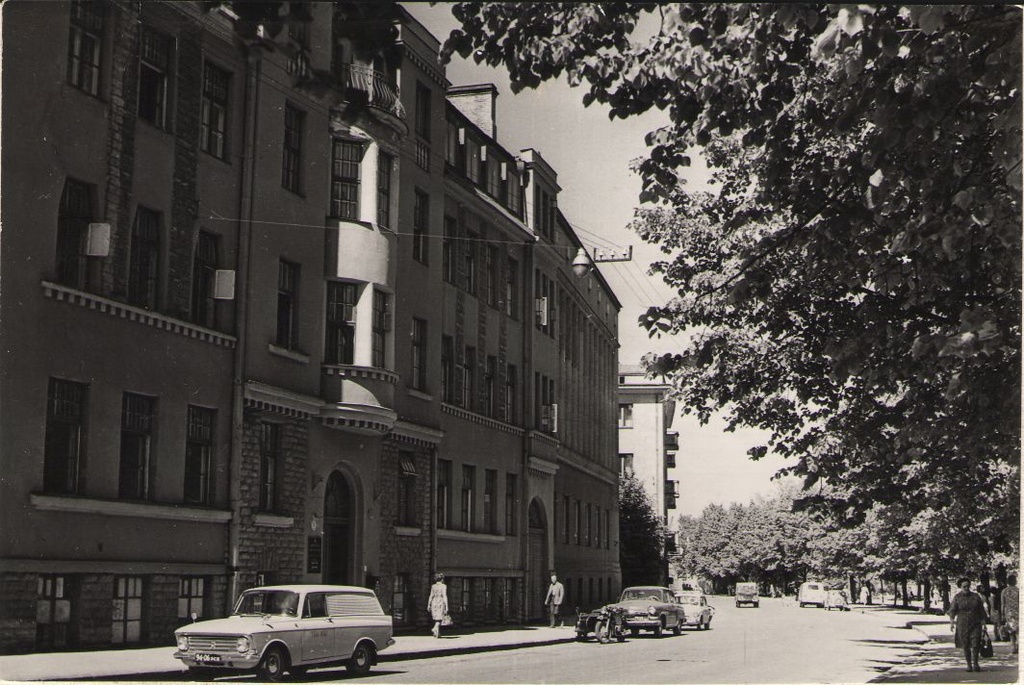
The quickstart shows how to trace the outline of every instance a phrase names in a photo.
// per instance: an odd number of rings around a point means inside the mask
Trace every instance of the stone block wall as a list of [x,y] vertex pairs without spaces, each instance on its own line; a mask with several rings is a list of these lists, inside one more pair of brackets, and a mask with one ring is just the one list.
[[36,613],[36,575],[23,573],[2,573],[0,577],[0,653],[14,653],[31,651],[35,643],[36,631],[35,617]]
[[[245,421],[241,470],[241,499],[239,553],[240,589],[257,585],[258,574],[267,574],[267,581],[277,583],[291,583],[301,581],[304,569],[305,540],[302,527],[306,500],[308,440],[308,428],[305,421],[297,419],[282,421],[277,417],[248,414]],[[280,426],[281,442],[277,474],[278,486],[275,511],[269,513],[279,517],[291,517],[293,523],[287,527],[258,525],[260,472],[259,425],[261,418],[272,420]]]

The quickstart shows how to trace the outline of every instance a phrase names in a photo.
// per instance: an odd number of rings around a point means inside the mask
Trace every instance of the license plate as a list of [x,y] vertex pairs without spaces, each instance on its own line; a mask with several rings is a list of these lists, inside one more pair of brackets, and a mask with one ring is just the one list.
[[218,664],[222,663],[222,657],[217,654],[201,654],[196,654],[194,658],[196,662],[200,663],[209,664]]

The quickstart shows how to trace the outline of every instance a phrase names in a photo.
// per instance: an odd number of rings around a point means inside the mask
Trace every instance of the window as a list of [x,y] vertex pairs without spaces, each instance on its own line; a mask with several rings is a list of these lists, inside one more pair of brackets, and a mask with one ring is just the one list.
[[484,510],[484,531],[493,534],[498,534],[497,505],[497,471],[493,469],[485,469],[485,483],[483,504]]
[[305,113],[287,103],[284,109],[284,131],[282,165],[282,186],[286,189],[297,194],[301,194],[302,142],[304,131]]
[[456,265],[454,257],[454,244],[456,232],[456,218],[445,215],[444,233],[442,247],[442,266],[443,276],[446,281],[450,283],[456,283]]
[[592,529],[594,538],[594,546],[599,549],[601,548],[601,508],[595,505],[594,512],[596,521]]
[[411,371],[412,387],[417,390],[423,391],[427,389],[426,371],[427,353],[427,324],[425,320],[414,317],[412,321],[411,362]]
[[136,213],[136,217],[131,236],[129,277],[128,286],[128,300],[130,304],[147,309],[156,309],[158,294],[158,277],[160,265],[160,214],[139,205]]
[[407,577],[403,574],[397,574],[394,578],[391,600],[391,615],[394,623],[398,625],[407,625],[410,612],[407,607],[408,589],[408,582]]
[[606,509],[605,512],[605,521],[604,542],[604,546],[606,550],[610,548],[611,535],[611,531],[610,520],[611,522],[610,510]]
[[537,233],[551,240],[553,237],[553,232],[555,221],[556,203],[554,197],[538,185],[535,189],[534,199],[535,203],[534,212],[534,228]]
[[464,173],[464,158],[460,153],[461,144],[459,140],[460,134],[460,128],[454,121],[448,121],[446,132],[446,164],[451,168],[460,173]]
[[463,578],[459,595],[459,611],[464,616],[468,614],[471,605],[472,589],[472,583],[473,579],[469,578]]
[[276,344],[281,347],[288,349],[296,349],[298,345],[298,301],[299,265],[280,259],[278,284]]
[[573,543],[577,545],[581,544],[581,530],[582,526],[581,511],[581,501],[576,499],[573,503]]
[[442,357],[441,361],[442,369],[441,379],[442,383],[442,401],[448,403],[455,403],[455,367],[454,342],[452,336],[442,336]]
[[141,641],[141,635],[143,606],[144,580],[139,576],[115,576],[114,581],[114,591],[112,611],[112,644],[137,643]]
[[676,453],[672,452],[668,452],[665,454],[666,462],[666,468],[675,468],[677,464],[676,461]]
[[503,205],[507,204],[507,187],[504,177],[505,162],[499,160],[494,157],[493,151],[489,151],[486,164],[487,174],[487,192]]
[[377,200],[377,222],[379,226],[386,227],[390,227],[391,182],[392,174],[393,156],[384,152],[379,152],[378,159]]
[[469,532],[474,531],[475,503],[475,485],[476,467],[471,465],[462,465],[462,478],[460,506],[460,519],[462,530]]
[[438,458],[437,471],[436,495],[437,519],[436,525],[440,529],[450,529],[452,525],[451,507],[452,489],[452,461]]
[[197,619],[201,619],[205,617],[204,607],[205,603],[206,579],[202,577],[183,576],[180,580],[179,593],[177,609],[177,618],[182,621],[192,620],[193,616]]
[[360,167],[364,149],[360,143],[341,139],[334,139],[332,143],[332,163],[330,217],[354,221],[359,219],[360,173]]
[[174,39],[152,28],[143,26],[140,39],[140,53],[138,95],[138,114],[140,118],[162,129],[168,128],[168,90],[170,66],[173,62]]
[[189,405],[187,412],[187,429],[184,483],[184,501],[188,503],[207,504],[211,502],[212,489],[211,484],[213,449],[214,444],[213,439],[215,410]]
[[372,343],[371,347],[373,367],[386,368],[386,347],[387,333],[390,329],[389,295],[381,291],[374,289],[373,300]]
[[396,524],[404,526],[418,526],[416,491],[417,475],[414,458],[414,453],[406,451],[399,451],[399,464],[397,490],[397,501]]
[[487,416],[493,418],[498,418],[498,393],[497,382],[498,364],[496,356],[488,355],[486,359],[485,376],[484,375],[485,411]]
[[631,453],[619,453],[620,463],[620,474],[626,477],[630,477],[634,475],[634,455]]
[[485,297],[489,305],[497,308],[499,295],[498,270],[499,252],[497,247],[492,245],[488,245],[485,254]]
[[477,249],[479,241],[479,236],[474,233],[469,233],[464,243],[464,250],[463,254],[465,267],[465,288],[467,292],[473,295],[477,295]]
[[429,227],[430,205],[428,194],[416,188],[413,213],[413,233],[412,246],[414,259],[423,264],[428,264],[430,231]]
[[203,151],[221,159],[226,159],[226,146],[228,99],[230,75],[226,72],[207,62],[204,66],[204,74],[201,113],[201,124],[200,147]]
[[50,377],[48,388],[44,452],[44,491],[53,494],[78,494],[81,483],[80,466],[83,460],[87,391],[88,385]]
[[474,347],[466,346],[464,354],[462,373],[462,391],[461,406],[473,412],[476,408],[475,381],[476,351]]
[[67,80],[69,84],[91,95],[97,95],[101,70],[101,60],[104,31],[104,4],[90,0],[73,0],[70,9],[70,25],[67,67]]
[[259,433],[260,471],[258,510],[267,512],[274,511],[277,506],[277,495],[278,467],[281,447],[280,428],[277,424],[266,422],[259,422]]
[[70,631],[72,608],[72,578],[68,576],[44,574],[37,577],[36,616],[36,650],[58,649],[69,646],[73,641]]
[[510,536],[517,536],[518,505],[517,475],[508,473],[505,478],[505,535]]
[[195,323],[210,328],[214,327],[216,323],[216,301],[214,297],[214,284],[216,271],[219,265],[219,237],[206,231],[199,231],[193,261],[192,286],[192,318]]
[[327,301],[325,341],[325,363],[330,364],[352,364],[354,359],[355,307],[358,295],[356,284],[327,281]]
[[563,522],[563,543],[568,544],[570,533],[570,497],[567,495],[563,495],[563,505],[564,515],[562,520]]
[[465,146],[466,172],[467,178],[476,185],[480,184],[481,176],[481,159],[480,146],[479,142],[467,136]]
[[592,511],[592,507],[590,503],[587,503],[585,507],[584,519],[583,520],[583,544],[586,546],[590,546],[591,538],[591,534],[590,530],[591,526]]
[[618,411],[618,428],[633,428],[633,404],[628,403],[626,404],[619,404]]
[[519,295],[518,272],[518,261],[510,257],[507,262],[506,283],[505,302],[506,314],[513,319],[519,319]]
[[415,114],[414,126],[416,137],[415,159],[418,166],[426,171],[430,171],[430,152],[432,115],[431,92],[430,88],[421,82],[417,82],[416,87]]
[[508,423],[513,424],[517,424],[518,396],[517,388],[518,384],[518,372],[516,366],[510,364],[506,366],[505,386],[504,391],[505,396],[504,415],[504,420]]
[[515,216],[519,217],[522,213],[522,188],[519,176],[514,173],[507,173],[507,179],[508,207]]
[[155,398],[124,392],[122,400],[119,497],[123,499],[147,499],[150,495],[152,441],[155,425]]
[[57,280],[62,284],[77,288],[83,288],[86,282],[87,272],[86,245],[88,225],[92,218],[92,186],[70,179],[66,179],[63,190],[58,215],[56,258],[56,268]]

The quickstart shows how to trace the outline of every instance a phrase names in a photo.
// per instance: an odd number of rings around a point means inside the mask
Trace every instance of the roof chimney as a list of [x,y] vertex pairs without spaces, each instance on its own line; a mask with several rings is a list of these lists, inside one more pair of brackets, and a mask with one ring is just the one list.
[[496,99],[499,93],[493,84],[479,84],[467,86],[456,86],[449,88],[446,94],[447,99],[464,115],[492,139],[496,139]]

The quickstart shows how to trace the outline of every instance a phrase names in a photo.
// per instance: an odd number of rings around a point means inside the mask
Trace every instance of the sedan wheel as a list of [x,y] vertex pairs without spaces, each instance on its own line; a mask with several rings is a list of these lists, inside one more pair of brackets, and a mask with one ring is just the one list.
[[654,636],[658,638],[662,637],[664,627],[660,622],[654,629]]
[[677,622],[673,628],[673,631],[674,635],[679,635],[681,634],[683,625],[681,621],[677,621]]

